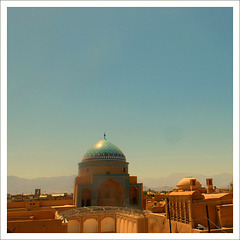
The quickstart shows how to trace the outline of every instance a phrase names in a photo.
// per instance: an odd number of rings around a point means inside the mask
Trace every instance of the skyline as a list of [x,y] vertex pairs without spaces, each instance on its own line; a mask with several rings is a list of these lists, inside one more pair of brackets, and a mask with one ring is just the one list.
[[232,8],[127,8],[123,9],[97,8],[50,8],[9,8],[8,13],[8,174],[26,178],[77,174],[77,165],[83,155],[90,147],[103,138],[103,133],[106,132],[107,138],[121,149],[126,156],[130,174],[143,178],[149,176],[156,177],[169,175],[177,170],[191,173],[200,173],[211,175],[223,173],[232,173],[233,158],[232,153],[232,85]]

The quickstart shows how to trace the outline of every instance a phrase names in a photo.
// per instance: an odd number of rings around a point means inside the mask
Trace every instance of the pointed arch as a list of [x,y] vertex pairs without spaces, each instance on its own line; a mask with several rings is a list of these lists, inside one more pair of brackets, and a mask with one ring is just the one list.
[[133,187],[130,187],[129,197],[129,201],[130,205],[138,205],[139,201],[139,189],[135,186],[131,186]]
[[91,202],[92,196],[90,188],[86,187],[82,189],[81,194],[81,204],[82,208],[84,206],[91,206]]
[[101,184],[98,189],[98,206],[123,206],[124,196],[123,186],[119,182],[112,178],[110,178]]

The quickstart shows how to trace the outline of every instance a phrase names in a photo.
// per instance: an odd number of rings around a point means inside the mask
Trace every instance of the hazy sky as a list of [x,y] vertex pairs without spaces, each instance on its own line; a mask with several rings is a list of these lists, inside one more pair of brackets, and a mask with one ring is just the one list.
[[232,76],[232,8],[8,8],[8,175],[30,178],[69,175],[77,175],[78,163],[87,149],[103,138],[104,130],[108,139],[119,147],[126,155],[131,175],[136,175],[141,178],[166,176],[174,172],[201,173],[209,176],[223,172],[232,173],[232,105]]

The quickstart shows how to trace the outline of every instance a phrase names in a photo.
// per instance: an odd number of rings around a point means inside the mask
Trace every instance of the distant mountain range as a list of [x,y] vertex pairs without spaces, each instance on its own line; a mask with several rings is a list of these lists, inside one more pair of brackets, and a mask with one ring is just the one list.
[[75,175],[71,175],[73,176],[68,176],[52,177],[50,178],[46,177],[30,179],[27,179],[14,176],[7,176],[7,192],[11,194],[22,193],[34,193],[36,188],[40,188],[42,192],[42,194],[45,193],[61,193],[66,192],[71,193],[73,192]]
[[[42,191],[42,193],[61,193],[65,192],[72,193],[73,191],[75,174],[70,176],[53,177],[49,178],[45,177],[43,178],[27,179],[14,176],[7,176],[7,192],[11,194],[24,193],[34,193],[36,188],[40,188]],[[175,173],[166,177],[154,178],[138,178],[138,182],[142,182],[144,187],[142,189],[147,190],[150,188],[157,191],[166,190],[171,190],[176,187],[177,183],[184,177],[194,177],[199,180],[203,187],[205,186],[206,178],[210,177],[213,178],[213,185],[219,188],[227,188],[230,182],[233,178],[232,174],[225,173],[211,176],[206,176],[201,174],[197,174],[191,175],[184,173]]]
[[198,174],[178,173],[174,173],[166,177],[154,178],[146,178],[142,179],[140,178],[139,177],[138,182],[142,182],[144,186],[143,189],[146,190],[151,189],[159,191],[165,190],[166,191],[174,189],[179,181],[183,178],[186,177],[194,177],[198,180],[199,180],[203,187],[207,186],[206,185],[206,178],[213,178],[213,185],[217,187],[218,188],[228,188],[229,184],[233,179],[233,175],[232,174],[224,173],[216,175],[209,175],[207,176],[202,174]]

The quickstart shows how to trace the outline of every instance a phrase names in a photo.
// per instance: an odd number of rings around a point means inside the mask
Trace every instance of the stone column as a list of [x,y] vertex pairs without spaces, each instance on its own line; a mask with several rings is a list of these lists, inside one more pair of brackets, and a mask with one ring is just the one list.
[[187,203],[185,198],[184,197],[183,204],[183,210],[184,218],[184,222],[187,223],[188,217],[187,211],[188,211],[187,207]]
[[101,217],[98,217],[97,222],[98,220],[98,233],[101,233],[101,219],[102,221]]
[[179,221],[183,222],[182,221],[182,198],[179,198]]
[[175,205],[174,203],[174,205],[175,209],[174,207],[175,215],[175,220],[178,221],[178,208],[177,204],[178,204],[177,198],[174,198]]
[[172,200],[173,199],[169,198],[169,204],[168,202],[169,206],[169,214],[171,220],[172,218]]
[[191,197],[188,201],[189,209],[189,221],[193,230],[194,227],[194,220],[192,218],[192,201]]
[[185,197],[183,200],[183,213],[184,223],[186,223],[187,214],[186,213],[186,206]]
[[174,211],[174,201],[172,197],[170,203],[171,211],[170,209],[171,213],[171,217],[173,221],[174,219],[175,214]]
[[83,223],[84,221],[82,217],[79,221],[80,225],[80,233],[83,233]]

